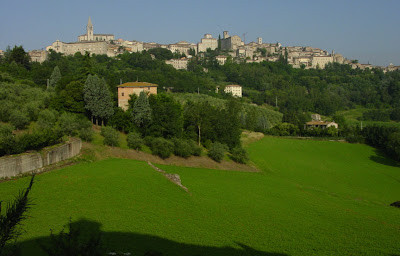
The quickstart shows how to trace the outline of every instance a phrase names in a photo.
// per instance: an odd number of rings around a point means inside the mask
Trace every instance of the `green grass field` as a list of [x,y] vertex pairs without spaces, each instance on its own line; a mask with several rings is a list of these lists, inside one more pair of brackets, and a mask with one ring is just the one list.
[[[86,229],[101,230],[106,251],[131,251],[136,256],[150,250],[162,251],[165,255],[377,255],[400,255],[400,210],[387,205],[400,199],[400,169],[392,162],[378,155],[369,146],[325,141],[309,141],[267,137],[249,145],[248,149],[251,159],[263,172],[252,173],[157,165],[168,172],[180,174],[183,184],[189,189],[190,195],[143,162],[125,159],[112,159],[91,163],[85,163],[38,175],[31,194],[35,204],[29,212],[30,218],[23,223],[27,232],[19,239],[25,255],[41,255],[37,243],[46,241],[51,229],[58,231],[72,218],[73,225],[80,225]],[[19,190],[27,185],[29,178],[0,183],[0,200],[10,200]]]

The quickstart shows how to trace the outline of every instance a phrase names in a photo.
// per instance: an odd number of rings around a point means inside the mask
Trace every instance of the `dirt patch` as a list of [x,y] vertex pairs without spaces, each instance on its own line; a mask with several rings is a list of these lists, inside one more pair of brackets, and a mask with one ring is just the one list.
[[83,142],[82,146],[82,150],[88,152],[92,152],[94,159],[99,160],[106,159],[111,157],[132,159],[160,164],[169,165],[203,168],[211,169],[228,170],[236,171],[253,172],[260,172],[255,166],[236,163],[232,161],[222,161],[220,164],[207,157],[201,156],[192,156],[186,159],[176,156],[172,156],[167,159],[162,159],[157,156],[147,153],[130,149],[124,149],[113,147],[106,146],[102,145],[101,146],[92,144],[91,143]]

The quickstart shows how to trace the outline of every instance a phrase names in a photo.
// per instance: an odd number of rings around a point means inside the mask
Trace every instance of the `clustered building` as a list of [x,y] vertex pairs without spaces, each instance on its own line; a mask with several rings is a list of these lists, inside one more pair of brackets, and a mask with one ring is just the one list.
[[392,64],[387,67],[383,67],[373,66],[369,64],[361,64],[345,58],[340,54],[330,53],[324,50],[318,48],[297,46],[288,46],[284,47],[279,43],[264,43],[261,37],[257,38],[256,42],[245,43],[242,38],[236,35],[230,36],[228,31],[223,31],[223,37],[219,39],[213,38],[212,34],[205,34],[197,44],[180,41],[174,44],[162,44],[151,42],[130,41],[121,39],[116,40],[113,34],[95,34],[93,25],[90,16],[86,28],[86,34],[79,35],[77,41],[68,43],[57,40],[44,50],[37,50],[29,52],[32,61],[43,62],[47,57],[48,51],[51,50],[68,55],[72,55],[78,52],[84,54],[87,52],[98,55],[105,55],[113,57],[126,51],[131,52],[140,52],[155,48],[164,48],[173,52],[187,57],[168,60],[165,62],[177,69],[187,69],[188,63],[191,57],[200,53],[199,57],[209,49],[214,50],[220,47],[224,55],[215,56],[215,60],[221,65],[225,65],[229,58],[235,62],[248,62],[246,63],[269,61],[274,62],[285,56],[289,64],[296,68],[323,68],[329,63],[349,64],[353,69],[380,68],[385,72],[388,71],[400,70],[400,66],[395,66]]

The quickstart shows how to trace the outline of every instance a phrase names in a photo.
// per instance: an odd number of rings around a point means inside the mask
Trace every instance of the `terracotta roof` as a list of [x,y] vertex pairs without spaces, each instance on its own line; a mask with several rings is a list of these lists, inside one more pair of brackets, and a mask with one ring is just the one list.
[[154,84],[146,82],[129,82],[116,86],[119,87],[158,87],[158,85],[156,84]]

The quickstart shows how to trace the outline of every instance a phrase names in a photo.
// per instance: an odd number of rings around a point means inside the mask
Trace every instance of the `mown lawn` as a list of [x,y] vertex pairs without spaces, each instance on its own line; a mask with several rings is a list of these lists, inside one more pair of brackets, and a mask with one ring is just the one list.
[[[145,162],[123,159],[110,159],[93,163],[86,163],[39,175],[31,194],[35,204],[29,212],[30,218],[24,222],[26,232],[20,239],[25,255],[40,255],[38,241],[43,242],[50,233],[49,229],[59,230],[72,218],[73,224],[89,229],[102,231],[106,250],[130,251],[138,256],[149,250],[160,251],[167,255],[400,255],[400,209],[387,206],[392,202],[400,200],[400,169],[387,160],[377,155],[371,147],[326,141],[309,141],[267,137],[252,144],[248,148],[252,161],[261,169],[262,173],[251,173],[158,165],[167,172],[180,174],[183,184],[189,189],[190,195],[149,167]],[[28,178],[0,183],[0,200],[8,200],[28,183]]]

